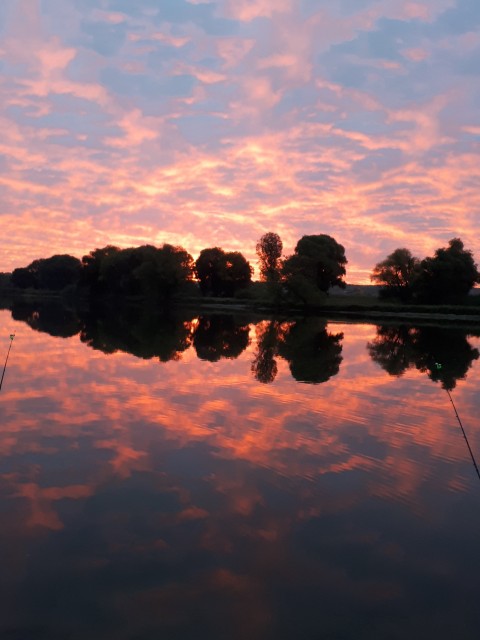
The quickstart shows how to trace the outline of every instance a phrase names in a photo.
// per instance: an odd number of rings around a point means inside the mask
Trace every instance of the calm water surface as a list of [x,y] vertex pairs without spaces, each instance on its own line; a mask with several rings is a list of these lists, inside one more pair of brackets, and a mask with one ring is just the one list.
[[146,315],[109,318],[23,309],[0,312],[2,367],[11,331],[16,334],[0,396],[0,597],[0,639],[50,640],[251,639],[477,639],[480,626],[479,588],[480,566],[480,483],[447,392],[454,401],[474,454],[480,455],[479,338],[454,330],[329,323],[316,319],[296,322],[265,321],[249,324],[243,319],[225,317],[160,319]]

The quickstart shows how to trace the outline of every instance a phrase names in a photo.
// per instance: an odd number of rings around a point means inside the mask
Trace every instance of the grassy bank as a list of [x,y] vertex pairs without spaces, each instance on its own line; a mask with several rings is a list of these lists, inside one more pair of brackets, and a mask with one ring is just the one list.
[[251,311],[262,314],[288,316],[298,316],[313,315],[335,319],[397,320],[402,322],[431,321],[454,324],[480,325],[480,296],[472,296],[465,305],[410,305],[380,300],[376,295],[330,295],[320,304],[313,305],[285,304],[274,302],[258,296],[254,296],[231,298],[187,297],[180,299],[179,303],[202,312],[240,312]]
[[[357,287],[351,289],[351,293],[345,292],[331,294],[318,303],[309,305],[281,302],[272,300],[262,283],[256,283],[242,295],[232,298],[204,297],[200,295],[185,295],[177,297],[168,303],[168,307],[177,306],[187,307],[199,313],[253,313],[257,315],[291,317],[311,315],[332,319],[384,321],[417,322],[431,321],[459,325],[480,326],[480,295],[470,295],[465,304],[459,305],[409,305],[380,299],[370,287],[364,295]],[[75,308],[86,308],[91,303],[83,290],[81,295],[71,290],[63,293],[46,291],[9,289],[0,293],[0,308],[8,309],[19,303],[29,304],[54,302]],[[115,305],[119,302],[129,304],[153,305],[157,308],[158,303],[140,298],[118,299],[111,297],[111,303]],[[108,304],[110,296],[102,296],[102,302]]]

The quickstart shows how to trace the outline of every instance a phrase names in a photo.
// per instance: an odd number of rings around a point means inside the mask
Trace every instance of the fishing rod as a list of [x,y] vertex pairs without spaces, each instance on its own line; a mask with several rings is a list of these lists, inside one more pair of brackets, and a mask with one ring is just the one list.
[[[478,466],[467,436],[461,420],[450,392],[446,387],[445,390],[448,396],[454,410],[454,412],[460,427],[464,438],[477,475],[480,480],[480,471]],[[436,369],[441,369],[442,365],[439,363],[435,362]]]
[[5,374],[9,357],[10,352],[13,342],[15,335],[16,334],[10,334],[10,342],[5,361],[2,374],[0,381],[0,391],[1,391]]
[[464,428],[449,390],[446,389],[447,394],[454,409],[455,414],[458,422],[460,426],[462,433],[468,448],[477,476],[478,476],[480,480],[480,472],[470,445]]

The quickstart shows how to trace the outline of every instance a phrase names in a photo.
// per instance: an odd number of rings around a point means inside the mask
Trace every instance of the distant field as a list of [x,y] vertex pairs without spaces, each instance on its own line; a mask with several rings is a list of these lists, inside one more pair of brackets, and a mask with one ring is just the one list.
[[[354,297],[358,297],[359,300],[365,297],[371,298],[374,297],[378,297],[381,286],[375,285],[347,284],[346,289],[341,289],[337,287],[332,288],[329,293],[330,297],[343,297],[348,296],[349,298]],[[480,287],[473,289],[470,293],[471,296],[475,296],[480,295]]]
[[330,296],[360,296],[377,297],[379,292],[380,287],[376,285],[361,285],[347,284],[346,289],[341,289],[338,287],[333,287],[330,291]]

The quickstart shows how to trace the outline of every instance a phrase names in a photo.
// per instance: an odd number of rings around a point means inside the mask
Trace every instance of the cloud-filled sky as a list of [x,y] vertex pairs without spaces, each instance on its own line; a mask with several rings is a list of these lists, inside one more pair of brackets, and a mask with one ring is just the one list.
[[278,232],[289,254],[302,234],[332,234],[346,249],[349,282],[367,282],[373,265],[399,246],[407,246],[421,258],[459,235],[480,262],[480,2],[476,0],[39,0],[2,0],[0,4],[0,220],[1,224],[0,271],[7,271],[41,257],[67,252],[80,257],[95,247],[169,243],[182,245],[196,258],[202,248],[217,245],[227,250],[241,250],[255,265],[255,243],[266,230]]

